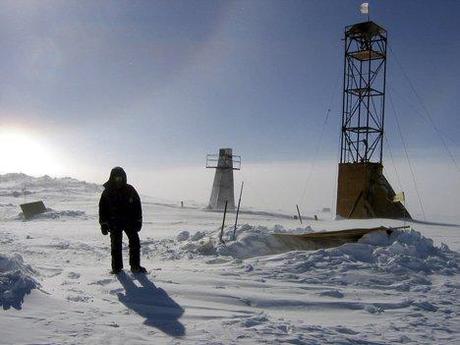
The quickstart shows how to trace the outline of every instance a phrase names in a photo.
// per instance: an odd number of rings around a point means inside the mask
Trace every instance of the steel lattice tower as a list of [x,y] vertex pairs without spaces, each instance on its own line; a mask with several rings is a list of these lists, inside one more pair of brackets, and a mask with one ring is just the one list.
[[341,154],[338,168],[337,201],[336,214],[345,218],[411,218],[403,203],[394,201],[395,193],[391,185],[383,174],[383,146],[386,72],[387,31],[373,22],[369,21],[352,25],[345,28],[345,40],[343,100],[341,137]]
[[382,163],[384,123],[387,43],[387,31],[373,22],[369,21],[352,25],[345,28],[344,82],[343,89],[343,100],[340,163],[358,163],[373,162]]

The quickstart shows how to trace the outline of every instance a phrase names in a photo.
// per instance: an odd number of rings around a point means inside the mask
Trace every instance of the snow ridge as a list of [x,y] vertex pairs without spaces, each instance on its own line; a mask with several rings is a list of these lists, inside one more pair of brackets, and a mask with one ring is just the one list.
[[260,274],[267,278],[292,279],[301,280],[308,283],[329,283],[335,285],[349,285],[381,286],[404,291],[429,285],[430,281],[424,275],[435,273],[448,276],[460,273],[460,254],[450,250],[446,244],[435,246],[432,240],[423,236],[415,230],[406,231],[396,230],[389,235],[384,232],[374,232],[366,235],[356,243],[347,243],[336,248],[313,250],[301,250],[293,251],[271,234],[282,232],[311,232],[311,228],[286,229],[278,225],[270,228],[245,224],[238,227],[235,240],[230,240],[233,235],[233,227],[226,228],[224,232],[225,245],[219,243],[219,230],[207,233],[200,232],[193,236],[189,236],[188,232],[180,232],[176,240],[168,239],[157,241],[145,241],[143,251],[147,255],[158,255],[167,260],[173,259],[206,257],[209,263],[224,262],[240,262],[246,260],[243,269],[254,274]]
[[24,263],[23,258],[18,254],[11,256],[12,257],[0,255],[0,305],[6,310],[12,307],[16,309],[21,309],[24,298],[24,296],[30,293],[31,291],[39,286],[38,282],[33,278],[34,270],[28,265]]
[[70,177],[57,178],[53,178],[47,175],[39,177],[34,177],[20,173],[7,173],[9,174],[0,175],[0,195],[17,197],[31,194],[49,192],[68,193],[94,193],[102,191],[102,186],[96,184],[78,180]]

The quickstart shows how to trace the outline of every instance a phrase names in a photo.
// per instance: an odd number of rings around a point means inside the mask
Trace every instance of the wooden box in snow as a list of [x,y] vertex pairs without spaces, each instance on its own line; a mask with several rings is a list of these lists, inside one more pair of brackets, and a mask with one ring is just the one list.
[[38,202],[33,202],[21,204],[20,206],[22,210],[25,219],[29,219],[38,214],[40,214],[46,212],[46,208],[43,202],[44,201],[36,201]]

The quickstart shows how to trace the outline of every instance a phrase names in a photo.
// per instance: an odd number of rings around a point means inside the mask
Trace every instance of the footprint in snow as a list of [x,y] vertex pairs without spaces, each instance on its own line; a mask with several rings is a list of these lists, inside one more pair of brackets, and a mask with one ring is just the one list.
[[344,296],[344,294],[338,290],[327,290],[319,293],[320,296],[325,296],[337,298],[343,298]]
[[114,282],[114,279],[106,278],[108,279],[105,279],[97,280],[88,284],[89,285],[99,285],[104,286],[113,282]]
[[360,333],[358,332],[353,330],[342,326],[338,326],[334,328],[335,330],[336,331],[343,334],[356,335]]
[[365,306],[364,310],[371,314],[379,314],[384,312],[384,309],[380,306],[372,305],[368,305],[366,306]]
[[77,302],[88,303],[93,301],[93,297],[92,296],[84,295],[69,295],[65,298],[69,301],[73,302]]
[[74,272],[69,272],[67,275],[68,278],[73,279],[79,279],[80,277],[80,273]]

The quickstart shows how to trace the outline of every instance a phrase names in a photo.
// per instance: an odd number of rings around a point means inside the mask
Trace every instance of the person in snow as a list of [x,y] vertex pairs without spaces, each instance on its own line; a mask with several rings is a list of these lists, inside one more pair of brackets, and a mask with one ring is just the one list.
[[111,172],[109,180],[104,185],[105,188],[101,196],[99,203],[99,221],[103,235],[110,233],[111,243],[112,269],[111,273],[116,274],[121,272],[123,268],[122,251],[122,242],[123,230],[129,239],[129,261],[132,273],[146,273],[145,268],[140,265],[140,242],[138,233],[142,227],[142,210],[140,197],[133,186],[127,184],[127,176],[124,170],[120,167],[114,167]]

